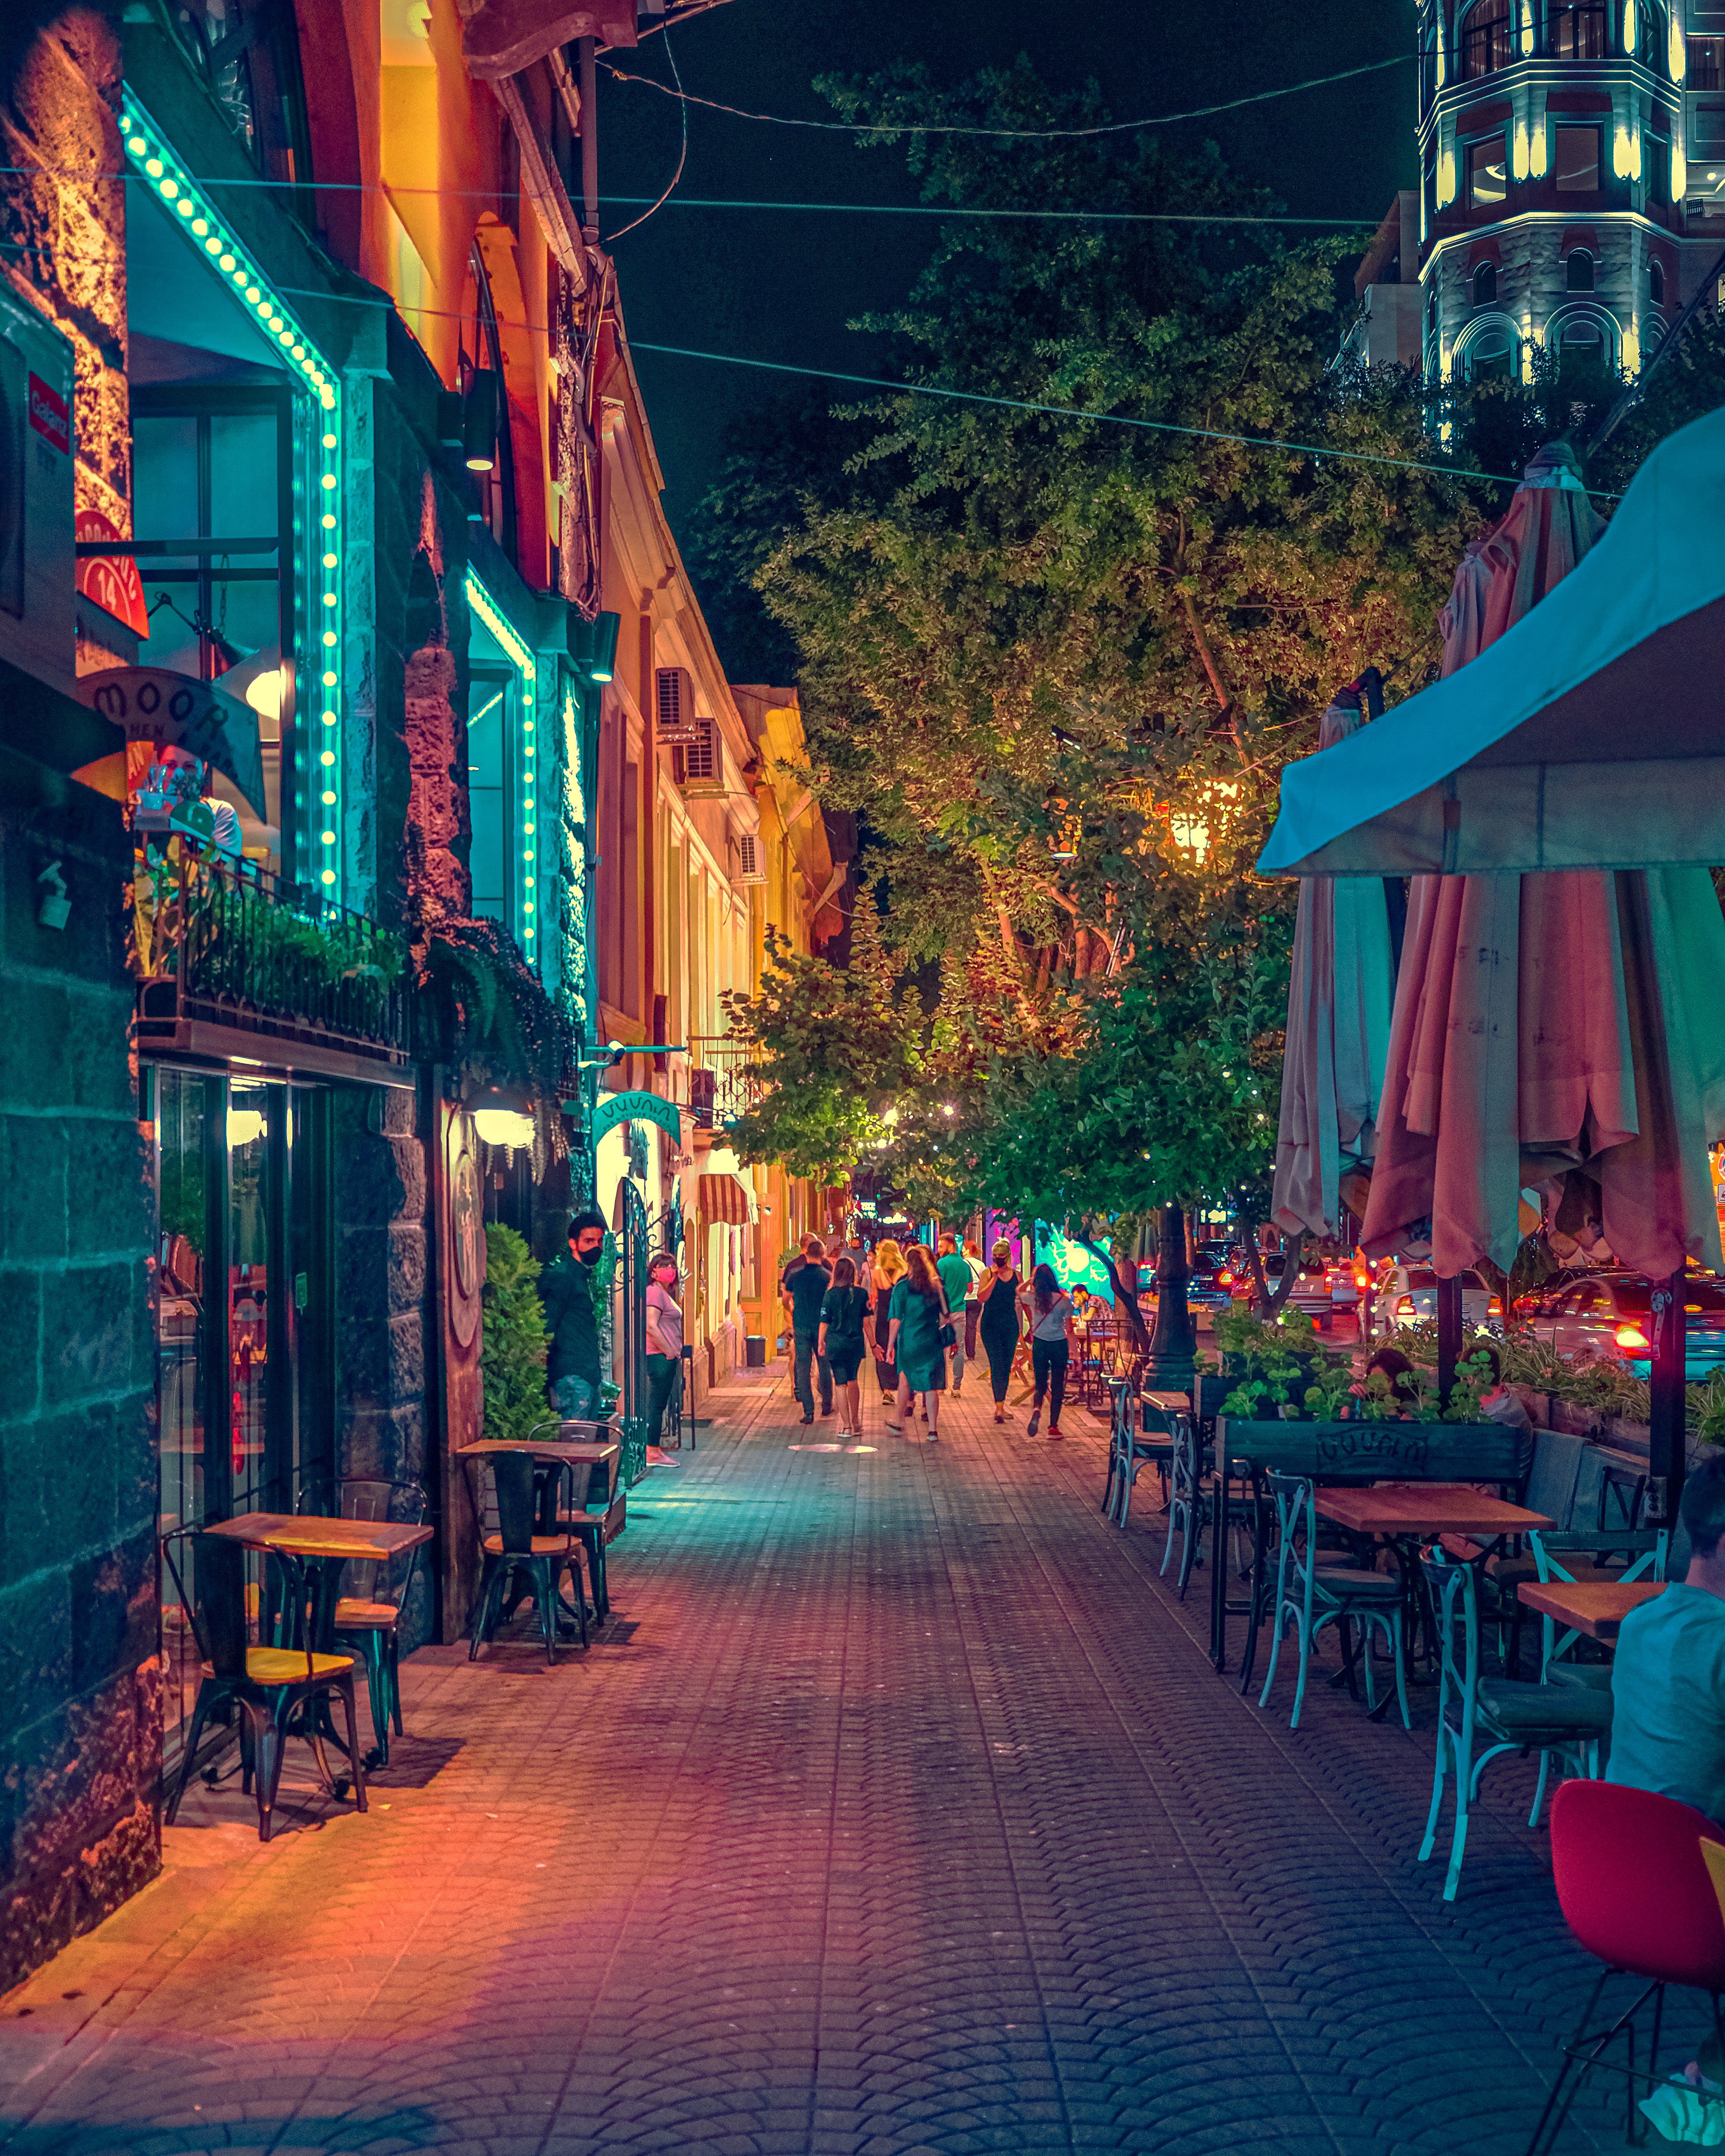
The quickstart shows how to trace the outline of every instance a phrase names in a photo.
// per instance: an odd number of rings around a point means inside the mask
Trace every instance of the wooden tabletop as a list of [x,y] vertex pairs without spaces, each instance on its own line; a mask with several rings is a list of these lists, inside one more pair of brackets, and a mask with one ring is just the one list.
[[511,1453],[524,1453],[533,1458],[571,1464],[594,1464],[610,1459],[621,1450],[617,1443],[566,1443],[556,1440],[534,1439],[525,1440],[479,1440],[453,1449],[454,1457],[470,1458]]
[[1557,1524],[1547,1516],[1482,1493],[1466,1484],[1378,1484],[1356,1488],[1319,1488],[1315,1496],[1316,1511],[1323,1517],[1355,1532],[1384,1535],[1463,1533],[1489,1537],[1550,1527]]
[[430,1523],[414,1524],[321,1516],[251,1512],[207,1527],[205,1532],[237,1541],[249,1548],[309,1557],[367,1559],[389,1558],[431,1541],[435,1532]]
[[1606,1582],[1528,1581],[1519,1583],[1519,1600],[1571,1629],[1602,1641],[1615,1640],[1624,1618],[1636,1607],[1664,1594],[1664,1584],[1645,1579],[1631,1583]]
[[1172,1391],[1147,1391],[1142,1395],[1146,1404],[1166,1412],[1191,1412],[1191,1399],[1188,1394]]

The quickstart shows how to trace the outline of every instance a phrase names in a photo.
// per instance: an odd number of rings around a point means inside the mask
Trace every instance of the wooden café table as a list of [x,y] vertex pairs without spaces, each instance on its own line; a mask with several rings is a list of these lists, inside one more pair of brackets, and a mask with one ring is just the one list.
[[1562,1627],[1607,1644],[1616,1641],[1624,1618],[1633,1609],[1663,1594],[1666,1583],[1644,1579],[1632,1582],[1527,1581],[1518,1584],[1518,1599],[1543,1615],[1551,1617]]
[[[276,1558],[288,1575],[290,1589],[286,1607],[294,1611],[295,1647],[307,1644],[300,1635],[309,1617],[309,1645],[317,1652],[334,1652],[334,1617],[342,1564],[353,1560],[383,1563],[432,1540],[435,1531],[429,1522],[418,1524],[313,1515],[249,1512],[208,1526],[202,1532]],[[319,1722],[306,1733],[314,1738],[325,1735],[346,1751],[328,1717],[326,1700],[314,1703]]]
[[[606,1545],[620,1530],[619,1510],[624,1502],[615,1489],[621,1447],[611,1440],[572,1441],[535,1436],[522,1440],[480,1440],[453,1449],[453,1456],[469,1461],[505,1454],[524,1454],[536,1461],[562,1468],[588,1467],[588,1477],[580,1511],[570,1522],[571,1532],[581,1537],[587,1549],[595,1613],[600,1624],[610,1614]],[[554,1494],[559,1478],[553,1478],[540,1496],[540,1510],[554,1509]],[[540,1522],[543,1532],[560,1532],[547,1515]],[[603,1508],[601,1512],[588,1512],[585,1508],[596,1504]]]

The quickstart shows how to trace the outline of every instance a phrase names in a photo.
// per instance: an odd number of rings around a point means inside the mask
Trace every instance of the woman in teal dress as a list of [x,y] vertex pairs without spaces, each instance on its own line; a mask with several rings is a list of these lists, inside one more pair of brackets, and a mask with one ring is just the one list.
[[922,1395],[931,1443],[937,1439],[938,1399],[946,1384],[946,1358],[942,1331],[951,1322],[946,1294],[927,1250],[915,1245],[906,1252],[910,1271],[894,1288],[891,1310],[892,1325],[891,1353],[901,1373],[897,1402],[901,1427],[909,1420],[916,1395]]

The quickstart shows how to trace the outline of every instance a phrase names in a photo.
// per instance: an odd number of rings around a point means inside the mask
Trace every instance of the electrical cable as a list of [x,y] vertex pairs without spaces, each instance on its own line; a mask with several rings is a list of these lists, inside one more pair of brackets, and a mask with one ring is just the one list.
[[[783,199],[706,198],[678,196],[673,207],[720,211],[793,211],[802,213],[1043,221],[1292,226],[1327,228],[1373,228],[1382,223],[1380,217],[1360,214],[1317,218],[1282,213],[1178,213],[947,205],[804,202]],[[399,187],[378,183],[276,180],[264,177],[194,177],[199,188],[287,189],[298,192],[359,192],[459,200],[498,201],[499,190]],[[44,167],[0,167],[0,175],[86,179],[92,182],[123,179],[150,188],[149,181],[132,172],[90,174]],[[648,214],[670,201],[670,188],[656,198],[599,196],[603,203],[622,208],[648,207]]]
[[[675,192],[685,166],[689,144],[687,103],[683,102],[679,105],[681,121],[681,145],[676,167],[665,190],[651,207],[601,244],[609,246],[649,220]],[[664,47],[679,94],[681,90],[680,78],[670,39],[668,22],[663,34]]]
[[1414,61],[1418,54],[1406,53],[1330,74],[1182,112],[1127,121],[1068,129],[1019,129],[902,121],[872,123],[798,119],[747,110],[671,89],[651,76],[631,74],[607,62],[606,72],[619,81],[643,84],[665,95],[735,117],[785,126],[851,134],[912,135],[950,135],[1019,140],[1069,140],[1093,138],[1193,121],[1342,82]]

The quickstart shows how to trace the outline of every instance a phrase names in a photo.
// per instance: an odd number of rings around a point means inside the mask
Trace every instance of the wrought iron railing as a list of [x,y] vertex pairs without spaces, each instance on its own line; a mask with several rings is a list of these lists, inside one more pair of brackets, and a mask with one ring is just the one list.
[[367,917],[328,901],[311,890],[215,855],[192,852],[182,841],[178,857],[139,865],[135,882],[131,948],[138,975],[140,1043],[183,1020],[200,1021],[280,1038],[314,1039],[405,1062],[413,1049],[408,955],[400,938]]
[[726,1129],[758,1103],[763,1090],[762,1081],[749,1064],[750,1049],[728,1036],[691,1035],[689,1044],[691,1061],[691,1101],[698,1128]]

